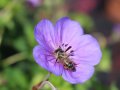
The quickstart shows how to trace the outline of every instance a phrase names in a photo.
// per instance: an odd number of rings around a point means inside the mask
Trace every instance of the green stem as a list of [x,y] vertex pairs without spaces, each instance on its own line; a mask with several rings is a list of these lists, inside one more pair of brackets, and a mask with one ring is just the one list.
[[43,81],[42,81],[38,84],[34,86],[33,86],[32,90],[42,90],[42,87],[46,84],[48,84],[51,88],[53,90],[58,90],[60,89],[56,89],[48,80],[51,74],[50,71],[48,74]]
[[23,53],[19,53],[9,57],[1,61],[4,61],[2,63],[3,67],[5,67],[15,63],[19,61],[23,60],[27,58],[27,53],[25,52],[21,52]]

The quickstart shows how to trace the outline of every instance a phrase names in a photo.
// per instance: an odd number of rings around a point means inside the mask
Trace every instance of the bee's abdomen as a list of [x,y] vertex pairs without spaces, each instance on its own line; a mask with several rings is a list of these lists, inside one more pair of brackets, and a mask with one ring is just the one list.
[[68,66],[69,69],[73,71],[75,71],[75,67],[73,63],[71,62],[73,61],[70,61],[67,66]]

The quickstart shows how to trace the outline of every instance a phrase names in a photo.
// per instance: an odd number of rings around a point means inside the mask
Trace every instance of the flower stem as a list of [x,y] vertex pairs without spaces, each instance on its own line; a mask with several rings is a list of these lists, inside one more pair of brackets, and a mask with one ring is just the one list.
[[38,85],[34,86],[33,86],[32,90],[41,90],[42,87],[46,84],[48,84],[51,88],[53,90],[59,90],[55,88],[48,80],[51,74],[50,71],[43,81],[41,81]]
[[43,81],[39,88],[38,89],[40,90],[41,89],[43,85],[48,84],[51,88],[52,90],[56,90],[56,88],[48,81]]
[[51,74],[51,73],[50,71],[43,81],[48,81],[49,78]]

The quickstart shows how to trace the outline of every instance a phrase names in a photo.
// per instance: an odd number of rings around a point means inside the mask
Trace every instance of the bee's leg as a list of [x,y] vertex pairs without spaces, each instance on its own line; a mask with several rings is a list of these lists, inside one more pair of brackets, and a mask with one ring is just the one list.
[[71,74],[72,74],[72,71],[70,70],[67,71]]
[[74,65],[79,65],[75,63],[74,63]]
[[56,63],[57,61],[59,59],[56,59]]
[[73,72],[68,68],[67,67],[67,71],[71,73]]
[[73,59],[75,58],[71,58],[71,60],[73,63],[75,65],[79,65],[72,61]]
[[58,60],[58,58],[57,58],[54,64],[54,65],[59,62],[57,62]]
[[55,62],[55,64],[60,62],[58,62],[58,57]]
[[58,58],[56,58],[56,62],[58,62]]
[[79,65],[77,64],[73,62],[74,65]]
[[68,67],[67,70],[68,71],[70,71]]

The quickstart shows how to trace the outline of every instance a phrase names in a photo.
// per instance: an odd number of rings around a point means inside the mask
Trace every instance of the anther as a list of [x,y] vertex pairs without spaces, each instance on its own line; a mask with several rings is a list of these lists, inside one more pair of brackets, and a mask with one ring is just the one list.
[[74,54],[69,55],[72,56],[74,56]]
[[65,47],[69,45],[67,44],[65,44]]
[[75,51],[71,50],[70,53],[73,53]]

